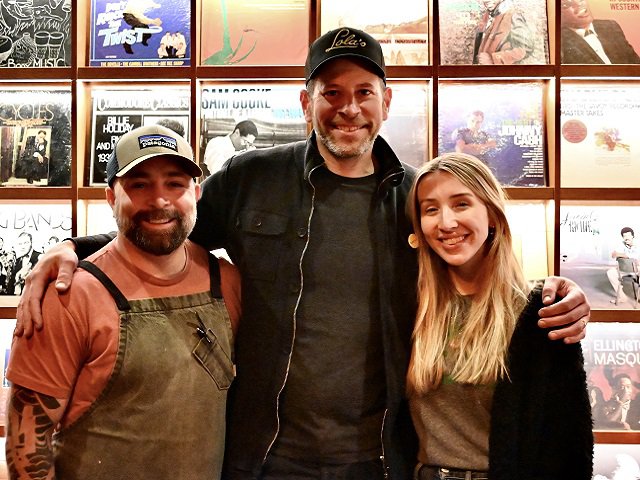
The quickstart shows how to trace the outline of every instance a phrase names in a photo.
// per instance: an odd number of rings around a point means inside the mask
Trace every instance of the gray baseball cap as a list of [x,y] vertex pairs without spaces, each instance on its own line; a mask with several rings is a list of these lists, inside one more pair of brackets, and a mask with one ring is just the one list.
[[108,161],[106,170],[107,176],[107,183],[111,186],[115,178],[123,176],[144,161],[159,156],[169,156],[179,161],[187,174],[194,178],[201,176],[203,172],[195,162],[193,151],[185,138],[172,130],[160,125],[150,125],[136,128],[120,137]]

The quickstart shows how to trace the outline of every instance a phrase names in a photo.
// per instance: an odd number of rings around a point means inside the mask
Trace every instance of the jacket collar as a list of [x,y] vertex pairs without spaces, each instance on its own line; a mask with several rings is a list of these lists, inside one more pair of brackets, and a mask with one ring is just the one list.
[[[401,184],[404,178],[405,170],[395,153],[387,142],[382,137],[377,136],[374,142],[373,149],[373,156],[377,164],[376,169],[379,184],[378,191],[382,193]],[[305,181],[309,181],[309,175],[314,168],[325,163],[317,147],[317,138],[314,130],[307,140],[304,163],[304,177]]]

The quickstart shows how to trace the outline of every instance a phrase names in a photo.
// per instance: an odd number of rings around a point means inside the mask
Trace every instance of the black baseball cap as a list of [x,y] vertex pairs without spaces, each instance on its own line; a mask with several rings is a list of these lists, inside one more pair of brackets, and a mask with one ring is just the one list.
[[382,49],[378,41],[364,31],[348,27],[342,27],[330,31],[321,36],[311,44],[305,64],[305,78],[307,84],[318,72],[319,68],[329,61],[341,57],[355,57],[366,61],[372,70],[376,74],[386,82],[386,69]]

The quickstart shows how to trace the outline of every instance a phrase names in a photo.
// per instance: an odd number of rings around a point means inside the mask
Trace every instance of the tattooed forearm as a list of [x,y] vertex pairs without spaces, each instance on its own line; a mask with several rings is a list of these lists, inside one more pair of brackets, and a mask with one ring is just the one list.
[[19,386],[15,384],[11,390],[8,412],[6,451],[7,464],[10,479],[48,480],[55,479],[55,474],[51,441],[51,437],[57,422],[62,407],[57,399]]

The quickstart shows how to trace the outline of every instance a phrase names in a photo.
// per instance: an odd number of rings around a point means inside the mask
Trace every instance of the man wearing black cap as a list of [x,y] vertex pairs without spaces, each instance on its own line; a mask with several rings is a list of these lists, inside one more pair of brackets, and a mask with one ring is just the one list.
[[[306,89],[299,94],[306,120],[314,126],[308,140],[239,154],[203,183],[203,197],[198,203],[198,221],[190,238],[208,249],[224,247],[241,271],[243,315],[236,341],[237,376],[230,397],[224,479],[408,479],[416,461],[416,442],[403,392],[414,316],[417,269],[415,254],[406,241],[412,230],[403,210],[414,172],[400,161],[378,132],[388,113],[392,92],[386,85],[386,73],[381,46],[367,33],[346,27],[325,33],[311,45],[305,67]],[[546,326],[572,323],[589,313],[584,295],[574,283],[555,279],[546,290],[569,295],[550,309],[557,317]],[[56,277],[58,266],[75,262],[68,250],[43,263],[36,281]],[[584,336],[582,322],[552,333],[576,341]],[[56,279],[66,289],[68,267]],[[37,305],[37,286],[33,281],[31,302]],[[86,242],[78,245],[78,254],[84,254]],[[26,300],[19,309],[26,313]]]
[[71,479],[189,479],[219,478],[223,460],[227,390],[234,376],[232,326],[239,316],[239,276],[231,264],[211,258],[205,250],[186,239],[194,226],[199,188],[193,178],[202,175],[188,143],[181,136],[161,126],[140,127],[122,136],[107,166],[108,185],[106,196],[119,226],[116,238],[95,254],[75,272],[73,286],[62,296],[49,287],[42,306],[47,328],[31,338],[21,337],[14,342],[7,374],[12,383],[8,416],[7,457],[11,478],[31,478],[36,468],[44,478]]

